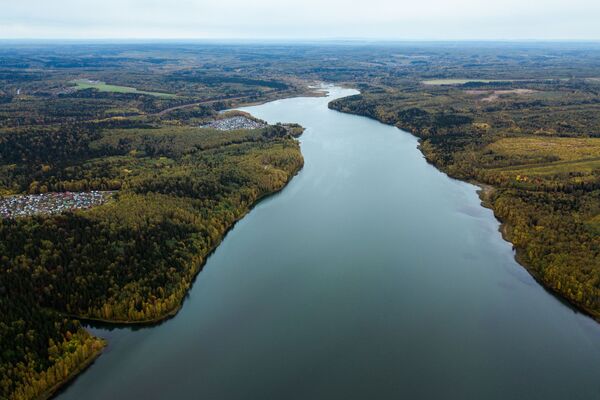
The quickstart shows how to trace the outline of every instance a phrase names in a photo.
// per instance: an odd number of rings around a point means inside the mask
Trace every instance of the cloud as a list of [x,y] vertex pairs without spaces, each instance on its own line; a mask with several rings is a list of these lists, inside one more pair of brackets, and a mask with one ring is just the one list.
[[344,0],[173,0],[169,1],[149,0],[1,0],[2,4],[0,16],[0,37],[55,38],[330,38],[354,37],[398,39],[521,39],[525,38],[600,39],[600,2],[596,0],[528,0],[489,1],[485,0],[371,0],[355,3]]

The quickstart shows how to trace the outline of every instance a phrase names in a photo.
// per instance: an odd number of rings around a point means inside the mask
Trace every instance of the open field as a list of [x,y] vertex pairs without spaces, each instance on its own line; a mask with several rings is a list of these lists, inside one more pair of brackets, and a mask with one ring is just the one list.
[[526,183],[532,182],[539,184],[545,181],[551,182],[560,179],[563,183],[567,183],[573,185],[578,184],[593,183],[597,181],[596,173],[600,171],[600,158],[595,159],[568,161],[563,161],[548,163],[543,163],[518,167],[509,167],[490,170],[496,175],[510,181]]
[[574,138],[526,137],[518,138],[503,138],[487,146],[487,149],[503,156],[522,157],[533,157],[531,156],[545,157],[562,161],[570,161],[594,158],[600,158],[600,138]]
[[479,100],[485,102],[491,102],[497,100],[502,96],[511,95],[525,95],[535,93],[537,92],[535,90],[527,89],[511,89],[507,90],[466,90],[465,93],[476,96],[486,96],[478,99]]
[[493,158],[508,166],[487,169],[485,174],[501,181],[524,186],[535,184],[547,187],[554,187],[558,183],[572,185],[593,184],[598,181],[597,177],[600,172],[600,138],[561,138],[539,137],[514,137],[501,139],[485,147],[481,152],[489,158]]
[[115,85],[106,84],[105,82],[88,80],[89,79],[82,79],[73,81],[76,84],[77,90],[96,89],[102,92],[125,93],[143,94],[148,95],[167,98],[173,98],[177,95],[167,93],[155,92],[144,91],[131,87]]

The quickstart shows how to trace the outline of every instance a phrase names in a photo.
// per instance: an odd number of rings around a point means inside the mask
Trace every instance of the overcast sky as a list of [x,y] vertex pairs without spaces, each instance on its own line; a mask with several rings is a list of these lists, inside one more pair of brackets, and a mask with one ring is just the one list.
[[357,38],[402,40],[509,39],[583,39],[600,40],[600,0],[370,0],[364,1],[342,0],[0,0],[0,38],[62,38],[75,39],[98,38],[177,38],[284,39]]

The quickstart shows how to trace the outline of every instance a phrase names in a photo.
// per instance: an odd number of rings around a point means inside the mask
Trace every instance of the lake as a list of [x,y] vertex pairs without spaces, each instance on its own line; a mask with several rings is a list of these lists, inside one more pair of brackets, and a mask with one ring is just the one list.
[[283,191],[262,201],[231,230],[200,272],[178,316],[158,326],[146,328],[90,329],[110,342],[103,355],[57,397],[61,399],[208,399],[213,400],[324,399],[600,399],[600,325],[562,303],[536,283],[515,261],[511,244],[503,240],[492,212],[482,207],[474,185],[451,179],[427,163],[417,147],[417,139],[408,133],[363,117],[344,114],[326,108],[330,100],[354,94],[354,90],[330,87],[328,97],[286,99],[243,109],[268,122],[297,122],[307,128],[300,140],[306,166]]

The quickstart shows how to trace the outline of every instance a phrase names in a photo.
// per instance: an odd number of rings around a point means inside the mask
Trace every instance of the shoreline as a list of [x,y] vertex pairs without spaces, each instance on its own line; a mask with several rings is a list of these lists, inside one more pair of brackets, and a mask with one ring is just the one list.
[[141,326],[156,326],[176,316],[183,306],[188,296],[189,291],[193,285],[197,277],[204,267],[211,255],[212,255],[234,227],[240,221],[264,200],[279,193],[288,186],[288,185],[298,174],[303,169],[303,165],[291,174],[290,178],[280,189],[263,195],[257,198],[255,202],[242,214],[232,222],[231,226],[226,229],[221,238],[210,250],[203,259],[198,268],[193,274],[189,287],[186,289],[185,294],[177,306],[160,316],[150,319],[133,321],[127,320],[108,320],[99,318],[85,317],[74,314],[63,314],[68,316],[93,325],[95,323],[110,325],[114,327]]
[[63,314],[79,320],[82,322],[92,325],[95,323],[110,325],[116,327],[138,326],[136,327],[147,326],[149,327],[158,325],[176,316],[183,306],[189,291],[193,285],[198,275],[203,269],[208,259],[217,249],[222,242],[239,221],[243,219],[249,212],[263,200],[269,197],[277,194],[282,191],[301,170],[302,168],[295,172],[282,188],[262,196],[255,201],[246,212],[242,214],[239,218],[235,219],[231,226],[224,232],[223,236],[207,254],[197,271],[193,275],[189,288],[187,288],[184,296],[177,307],[160,316],[151,319],[141,320],[111,320],[89,317],[85,317],[74,314]]
[[[470,183],[478,187],[477,193],[481,201],[481,206],[491,210],[495,218],[499,224],[498,231],[500,232],[502,239],[511,244],[514,252],[514,258],[518,265],[525,269],[528,273],[543,289],[576,312],[587,316],[600,324],[600,313],[590,309],[571,300],[561,294],[561,293],[545,283],[542,277],[532,268],[530,264],[523,255],[524,249],[515,245],[510,239],[510,231],[513,227],[510,223],[496,214],[492,205],[489,200],[490,198],[497,189],[495,186],[479,182],[475,180],[471,180],[465,181],[461,179],[455,178],[449,175],[451,178]],[[433,164],[438,170],[444,172]]]
[[418,140],[418,144],[417,148],[425,158],[426,162],[450,178],[459,181],[469,183],[479,188],[476,192],[480,199],[482,207],[490,209],[499,224],[498,229],[501,235],[502,239],[511,244],[514,250],[514,259],[518,265],[525,269],[528,273],[543,289],[575,312],[580,313],[590,318],[600,324],[600,312],[588,308],[571,300],[547,284],[543,279],[531,266],[528,261],[524,259],[523,252],[525,250],[517,246],[510,240],[510,231],[512,225],[498,216],[489,200],[498,187],[480,182],[473,179],[463,179],[452,175],[428,159],[421,146],[422,139],[410,131],[401,128],[393,124],[389,124],[367,115],[358,114],[342,111],[329,107],[331,109],[340,112],[364,117],[381,123],[388,126],[392,126],[411,135]]
[[[304,159],[300,167],[290,173],[289,178],[282,187],[272,192],[266,193],[259,197],[250,205],[246,211],[233,221],[233,222],[225,231],[220,239],[203,258],[203,261],[194,272],[188,288],[186,288],[184,295],[175,308],[162,315],[155,318],[141,321],[107,320],[98,318],[88,318],[70,314],[62,314],[77,319],[89,326],[82,327],[88,332],[88,327],[99,327],[99,325],[105,325],[110,328],[141,327],[152,327],[157,326],[176,316],[183,306],[195,281],[210,257],[217,249],[230,232],[236,225],[240,221],[265,199],[276,195],[286,188],[296,176],[300,173],[304,166]],[[38,400],[46,400],[52,398],[65,388],[79,376],[83,372],[101,355],[109,342],[104,338],[95,336],[90,333],[91,336],[103,341],[105,345],[81,364],[65,379],[35,398]]]
[[72,371],[69,374],[66,378],[55,384],[50,388],[46,389],[43,393],[36,397],[37,400],[45,400],[53,398],[63,389],[67,386],[73,381],[83,372],[88,368],[101,356],[108,344],[106,340],[101,338],[98,338],[90,334],[90,336],[98,340],[103,342],[103,346],[92,354],[85,360],[81,363]]
[[261,100],[257,100],[245,102],[244,99],[251,96],[235,97],[227,99],[209,100],[198,102],[194,102],[165,109],[157,113],[150,114],[146,114],[146,116],[163,116],[168,114],[173,111],[180,109],[192,108],[195,106],[210,104],[218,102],[230,102],[229,110],[244,107],[255,106],[265,104],[269,102],[286,99],[301,97],[326,97],[326,93],[321,92],[316,86],[307,86],[303,89],[291,89],[283,91],[266,93],[266,96],[275,95]]
[[[198,267],[197,271],[194,272],[188,288],[186,288],[184,296],[176,307],[157,317],[143,320],[113,320],[63,313],[63,315],[80,320],[82,322],[92,324],[96,323],[116,326],[120,327],[135,326],[155,326],[172,318],[178,314],[197,276],[202,270],[208,259],[216,250],[229,233],[241,219],[242,219],[255,207],[263,200],[282,191],[304,167],[304,160],[300,147],[300,154],[302,157],[302,165],[297,169],[291,172],[290,177],[281,188],[272,192],[266,193],[259,197],[249,206],[247,210],[232,222],[231,226],[226,229],[219,241],[215,243],[207,253]],[[292,93],[288,96],[279,97],[248,103],[241,103],[228,110],[263,104],[273,101],[281,100],[289,98],[306,97],[327,97],[327,91],[324,91],[316,86],[307,86],[305,90]],[[293,138],[298,139],[304,132],[306,128],[302,127],[302,131],[298,134],[290,133]],[[197,103],[180,106],[185,107],[196,105]]]
[[510,231],[513,226],[508,222],[498,216],[495,212],[492,206],[488,201],[490,196],[497,188],[489,184],[485,184],[475,181],[466,181],[481,188],[477,192],[482,201],[481,205],[486,208],[490,209],[493,213],[494,217],[499,223],[498,231],[500,232],[502,239],[511,244],[514,251],[514,258],[518,265],[525,269],[529,274],[542,288],[574,311],[587,316],[600,324],[600,313],[590,309],[584,306],[572,301],[550,286],[545,283],[543,279],[531,266],[528,261],[524,258],[523,253],[524,249],[517,246],[510,240]]
[[[152,327],[157,326],[176,316],[182,308],[198,276],[203,269],[211,255],[214,253],[229,233],[236,225],[240,221],[265,199],[276,195],[286,188],[296,176],[300,173],[304,166],[304,158],[298,141],[299,150],[302,160],[301,165],[289,173],[289,178],[281,187],[274,191],[266,193],[260,196],[237,218],[232,223],[223,233],[221,237],[204,257],[202,261],[193,272],[189,285],[185,290],[185,294],[178,303],[176,307],[170,310],[164,314],[151,319],[137,321],[121,320],[109,320],[98,318],[83,317],[75,314],[62,314],[66,316],[77,319],[88,326],[83,327],[91,336],[104,342],[103,347],[96,352],[73,370],[66,378],[35,398],[37,400],[45,400],[53,398],[71,383],[76,380],[79,375],[92,365],[97,358],[101,355],[109,342],[104,338],[92,335],[88,330],[89,327],[101,327],[98,325],[105,325],[109,328],[142,327]],[[301,133],[297,135],[291,135],[297,140],[304,132],[303,128]]]

